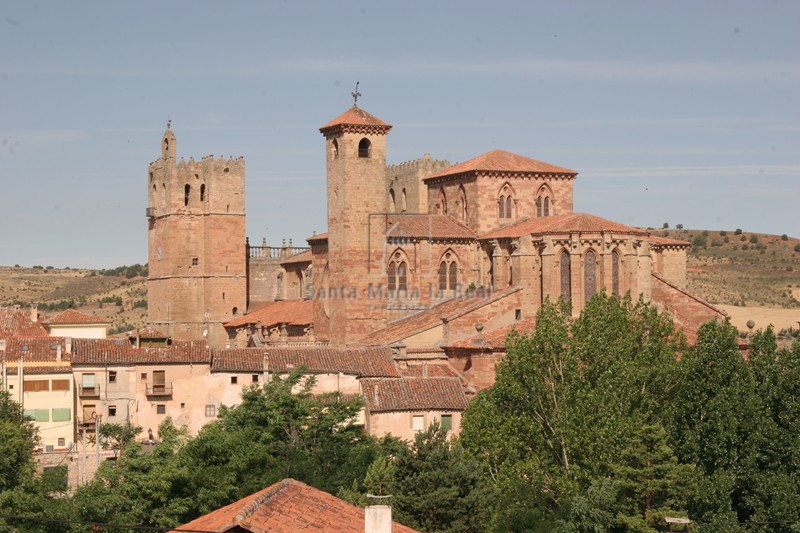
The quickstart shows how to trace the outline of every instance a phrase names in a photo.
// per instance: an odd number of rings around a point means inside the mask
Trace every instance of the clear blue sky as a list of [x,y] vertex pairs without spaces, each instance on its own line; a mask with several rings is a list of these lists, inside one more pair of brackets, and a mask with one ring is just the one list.
[[300,244],[315,231],[326,231],[324,140],[317,129],[352,105],[351,92],[359,80],[362,108],[395,126],[388,139],[389,163],[415,159],[424,153],[456,163],[498,148],[580,171],[575,187],[575,209],[639,227],[684,224],[687,228],[734,229],[800,236],[800,1],[613,2],[428,2],[104,2],[41,2],[1,0],[0,15],[0,265],[106,267],[147,261],[146,210],[147,164],[160,156],[160,138],[170,117],[181,157],[245,156],[247,168],[247,232],[251,241],[278,244],[283,237]]

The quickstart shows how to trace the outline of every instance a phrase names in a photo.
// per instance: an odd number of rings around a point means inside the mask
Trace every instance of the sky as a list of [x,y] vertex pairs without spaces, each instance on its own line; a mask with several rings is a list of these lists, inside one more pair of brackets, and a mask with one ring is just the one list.
[[147,164],[160,157],[160,140],[169,119],[177,139],[177,157],[245,156],[247,232],[251,242],[279,245],[283,238],[304,246],[307,236],[326,231],[325,147],[319,127],[348,109],[358,80],[360,107],[394,126],[387,140],[387,162],[398,163],[429,155],[457,163],[499,148],[577,171],[573,209],[634,226],[742,230],[800,236],[800,1],[648,1],[490,2],[456,1],[352,2],[348,1],[260,2],[147,1],[119,2],[0,0],[0,265],[106,268],[147,261]]

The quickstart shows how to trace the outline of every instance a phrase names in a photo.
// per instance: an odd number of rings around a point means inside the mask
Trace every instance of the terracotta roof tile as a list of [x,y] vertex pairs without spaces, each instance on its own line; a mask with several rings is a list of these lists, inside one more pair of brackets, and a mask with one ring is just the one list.
[[387,239],[398,238],[452,239],[475,239],[476,235],[474,231],[453,216],[429,214],[418,215],[410,214],[395,214],[386,216]]
[[559,234],[575,232],[594,233],[607,232],[624,233],[645,236],[649,235],[647,231],[636,228],[584,213],[575,213],[566,215],[560,215],[527,219],[515,224],[498,228],[480,236],[481,240],[504,238],[513,238],[528,234],[535,236],[549,234]]
[[331,135],[343,132],[350,133],[357,133],[372,134],[376,133],[383,134],[388,133],[392,126],[384,122],[360,108],[354,105],[344,113],[329,122],[320,128],[320,132],[327,137]]
[[370,345],[382,345],[394,343],[441,324],[443,318],[451,318],[474,310],[499,299],[521,290],[521,287],[515,286],[500,290],[478,290],[466,293],[464,296],[448,300],[431,308],[397,320],[380,329],[373,332],[359,340],[359,344]]
[[402,377],[424,378],[444,377],[461,379],[461,377],[447,362],[436,363],[411,364],[403,366],[398,370]]
[[209,364],[211,360],[211,350],[207,348],[204,341],[174,341],[169,346],[161,347],[150,347],[135,349],[127,340],[109,339],[73,339],[72,361],[76,364],[103,364],[107,363],[120,364],[158,364],[181,363],[204,363]]
[[0,338],[6,338],[14,336],[29,337],[47,337],[48,333],[46,329],[41,323],[32,321],[30,309],[25,311],[14,307],[0,307]]
[[290,325],[307,325],[313,323],[313,301],[309,300],[286,300],[284,301],[278,301],[254,311],[233,319],[224,324],[225,327],[235,327],[250,324],[261,324],[264,326],[270,326],[283,323]]
[[313,258],[311,250],[305,250],[279,262],[283,265],[287,264],[291,264],[311,262]]
[[428,377],[430,378],[364,379],[360,380],[364,398],[368,411],[373,413],[381,412],[428,410],[465,410],[469,402],[466,396],[460,379],[452,377]]
[[304,367],[308,373],[341,373],[369,377],[394,377],[398,375],[392,361],[391,350],[387,347],[374,348],[354,347],[341,348],[319,347],[310,347],[222,349],[214,351],[212,371],[221,372],[262,372],[264,353],[268,354],[269,371],[285,372],[295,368]]
[[319,242],[323,241],[327,241],[328,237],[328,233],[324,232],[319,234],[313,235],[305,240],[310,243],[319,241]]
[[535,317],[531,317],[520,321],[487,331],[472,337],[455,341],[447,345],[446,348],[467,349],[485,351],[505,351],[505,339],[514,329],[521,334],[527,334],[532,333],[535,327]]
[[83,324],[109,324],[109,322],[99,317],[72,309],[67,309],[43,321],[46,325],[60,325]]
[[543,162],[502,150],[494,150],[487,153],[445,169],[425,179],[424,181],[433,180],[444,177],[467,173],[490,174],[502,173],[507,174],[548,174],[569,175],[573,176],[578,175],[576,171]]
[[[24,375],[60,374],[72,374],[73,370],[69,361],[55,362],[46,362],[37,361],[33,362],[24,363],[23,369]],[[6,368],[7,375],[17,375],[18,371],[18,366],[10,361]]]
[[[243,531],[258,533],[295,533],[299,531],[313,531],[321,533],[364,533],[365,511],[334,496],[292,479],[285,479],[280,482],[231,504],[216,510],[181,526],[172,533],[183,530],[200,530],[212,532]],[[417,531],[394,522],[391,530],[396,533],[413,533]]]
[[24,363],[35,361],[39,361],[56,362],[58,355],[58,347],[61,347],[61,355],[62,359],[70,359],[66,351],[65,337],[9,337],[6,342],[6,348],[4,356],[5,361],[9,362],[18,361],[21,357]]

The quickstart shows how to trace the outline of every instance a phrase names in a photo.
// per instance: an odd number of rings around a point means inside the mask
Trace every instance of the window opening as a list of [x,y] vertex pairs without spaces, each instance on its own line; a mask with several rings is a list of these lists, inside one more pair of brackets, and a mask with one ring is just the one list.
[[620,254],[615,249],[612,253],[612,294],[619,295],[620,291],[619,275],[620,265]]
[[191,188],[190,184],[186,184],[184,190],[185,193],[184,198],[184,206],[188,206]]
[[205,184],[201,184],[200,189],[200,200],[201,202],[205,201],[205,191],[206,187]]
[[563,250],[560,255],[561,292],[561,297],[566,301],[571,300],[571,275],[570,254],[565,250]]
[[452,430],[452,415],[450,414],[445,414],[441,415],[441,429],[446,432],[448,432]]
[[371,144],[367,138],[363,138],[359,143],[358,150],[358,154],[359,158],[370,158]]
[[589,250],[585,255],[584,264],[584,270],[585,300],[590,299],[596,292],[596,255],[593,250]]

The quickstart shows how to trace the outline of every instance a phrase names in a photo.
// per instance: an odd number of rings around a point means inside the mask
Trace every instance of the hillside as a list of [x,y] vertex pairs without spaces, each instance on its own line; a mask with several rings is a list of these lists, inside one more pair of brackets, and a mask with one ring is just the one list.
[[[19,305],[23,306],[38,305],[41,315],[51,316],[64,309],[73,308],[101,317],[110,322],[109,334],[129,331],[145,325],[147,313],[147,300],[146,278],[140,275],[127,278],[123,269],[119,275],[106,275],[118,272],[83,269],[63,269],[35,267],[31,268],[17,266],[13,267],[0,267],[0,306]],[[141,272],[127,271],[128,275]]]
[[[738,230],[650,229],[654,234],[687,241],[693,244],[688,257],[688,287],[691,292],[711,303],[718,304],[727,310],[738,327],[750,317],[756,318],[759,328],[772,321],[779,329],[797,326],[793,311],[783,311],[780,318],[761,308],[800,309],[800,238],[754,233]],[[84,269],[62,269],[35,267],[0,267],[0,306],[38,304],[42,314],[51,315],[69,306],[104,318],[111,323],[110,331],[114,333],[125,332],[145,325],[147,312],[146,272],[136,266],[107,271]]]

